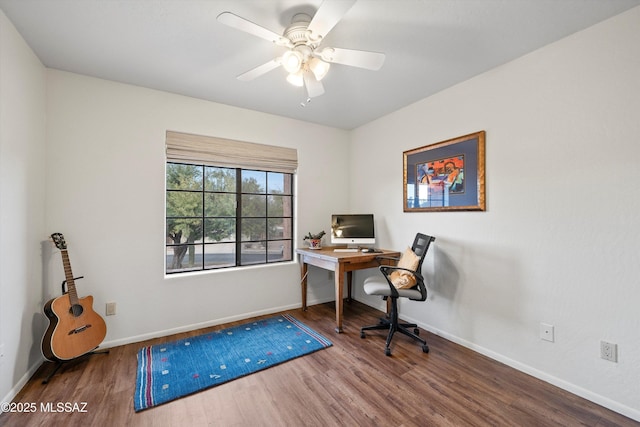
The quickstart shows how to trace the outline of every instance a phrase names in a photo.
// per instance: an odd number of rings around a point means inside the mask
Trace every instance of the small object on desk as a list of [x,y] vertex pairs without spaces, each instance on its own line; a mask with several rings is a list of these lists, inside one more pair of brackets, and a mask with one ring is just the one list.
[[358,252],[360,251],[356,248],[338,248],[334,249],[334,252]]

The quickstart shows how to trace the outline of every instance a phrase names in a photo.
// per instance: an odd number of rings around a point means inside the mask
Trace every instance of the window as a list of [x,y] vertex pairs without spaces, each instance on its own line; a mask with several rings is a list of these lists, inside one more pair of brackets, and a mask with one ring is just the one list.
[[293,260],[293,174],[168,162],[166,173],[166,224],[167,228],[166,259],[166,273],[172,273],[281,262]]
[[167,153],[166,174],[166,274],[289,261],[293,260],[293,175],[297,167],[297,153],[295,149],[167,131],[166,142]]

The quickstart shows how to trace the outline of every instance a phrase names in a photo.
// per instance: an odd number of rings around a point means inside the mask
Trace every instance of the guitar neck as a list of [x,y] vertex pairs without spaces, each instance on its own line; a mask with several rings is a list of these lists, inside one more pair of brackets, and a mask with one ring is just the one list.
[[68,253],[66,249],[62,249],[61,251],[66,282],[71,305],[75,305],[79,302],[72,271],[69,258]]

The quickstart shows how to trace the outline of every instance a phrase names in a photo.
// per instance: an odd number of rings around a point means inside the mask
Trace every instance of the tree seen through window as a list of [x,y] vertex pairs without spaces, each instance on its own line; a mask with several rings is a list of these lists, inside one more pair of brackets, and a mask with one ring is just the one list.
[[172,273],[288,261],[292,260],[293,201],[292,174],[275,172],[228,168],[168,162],[166,173],[166,273]]

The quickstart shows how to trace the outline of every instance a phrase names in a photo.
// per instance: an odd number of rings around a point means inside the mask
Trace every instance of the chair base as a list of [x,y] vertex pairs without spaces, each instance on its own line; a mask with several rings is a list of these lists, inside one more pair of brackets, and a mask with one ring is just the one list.
[[[365,331],[370,330],[389,330],[385,347],[385,353],[387,356],[391,356],[390,343],[395,332],[399,332],[421,343],[423,352],[428,354],[429,348],[425,340],[419,337],[419,330],[416,324],[398,322],[397,315],[397,308],[395,311],[393,306],[392,308],[391,319],[380,318],[379,324],[362,327],[360,337],[365,338],[366,336]],[[413,327],[413,331],[409,330]]]

